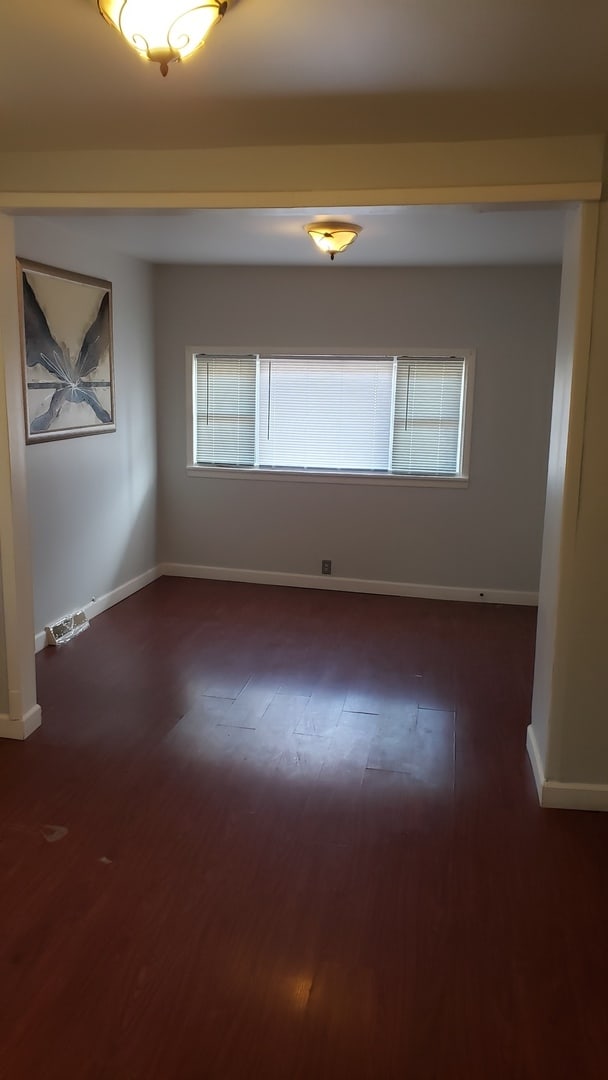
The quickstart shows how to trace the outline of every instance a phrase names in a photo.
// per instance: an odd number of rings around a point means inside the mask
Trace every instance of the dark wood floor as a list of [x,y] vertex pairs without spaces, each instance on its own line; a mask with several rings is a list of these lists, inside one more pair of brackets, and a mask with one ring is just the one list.
[[0,744],[0,855],[3,871],[0,952],[0,1073],[4,1080],[335,1080],[558,1080],[572,1077],[599,1080],[608,1074],[608,816],[539,810],[524,747],[530,700],[535,618],[533,610],[163,578],[98,619],[72,644],[40,654],[37,671],[45,726],[25,744]]

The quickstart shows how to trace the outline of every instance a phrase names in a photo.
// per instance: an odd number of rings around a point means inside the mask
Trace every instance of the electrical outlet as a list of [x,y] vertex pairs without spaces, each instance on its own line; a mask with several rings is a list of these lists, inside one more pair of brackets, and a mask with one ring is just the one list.
[[323,559],[321,565],[321,569],[322,575],[331,575],[332,571],[332,562],[328,559]]

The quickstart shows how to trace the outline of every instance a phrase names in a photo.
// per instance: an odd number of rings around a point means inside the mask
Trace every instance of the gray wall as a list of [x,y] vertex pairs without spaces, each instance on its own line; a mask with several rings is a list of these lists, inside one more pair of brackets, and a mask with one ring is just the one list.
[[156,451],[153,330],[151,272],[147,266],[82,239],[54,222],[19,217],[16,222],[16,252],[22,257],[112,281],[113,287],[114,351],[117,432],[31,445],[27,449],[27,472],[33,567],[35,625],[37,630],[110,591],[153,567],[156,561]]
[[[332,558],[334,575],[436,585],[523,590],[538,589],[560,275],[559,267],[435,269],[363,269],[324,265],[318,268],[220,268],[161,266],[155,270],[155,301],[160,482],[159,557],[161,561],[318,574],[321,557]],[[186,476],[185,346],[226,345],[249,349],[350,347],[358,349],[473,348],[477,351],[470,484],[466,490],[194,478]]]

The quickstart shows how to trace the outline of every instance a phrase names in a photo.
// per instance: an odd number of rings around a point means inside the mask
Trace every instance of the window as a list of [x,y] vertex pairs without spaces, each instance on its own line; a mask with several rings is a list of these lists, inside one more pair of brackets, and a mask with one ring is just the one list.
[[193,420],[192,465],[198,468],[230,468],[264,473],[335,474],[362,476],[466,480],[466,436],[472,378],[472,355],[416,356],[293,355],[273,356],[188,353],[192,364]]

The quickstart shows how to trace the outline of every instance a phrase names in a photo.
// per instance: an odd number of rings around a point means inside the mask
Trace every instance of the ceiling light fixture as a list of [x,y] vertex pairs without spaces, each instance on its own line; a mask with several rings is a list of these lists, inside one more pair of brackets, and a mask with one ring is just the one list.
[[330,260],[334,260],[335,255],[342,252],[353,243],[362,230],[361,226],[347,222],[321,221],[311,223],[305,226],[306,231],[319,250],[330,255]]
[[162,76],[167,76],[169,63],[186,59],[203,45],[210,30],[223,16],[228,5],[228,0],[205,0],[197,5],[196,0],[97,0],[99,11],[107,22],[120,32],[129,45],[145,58],[159,64]]

